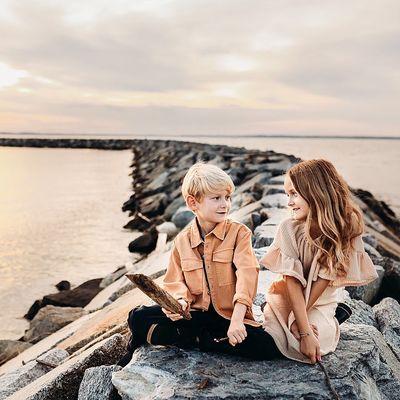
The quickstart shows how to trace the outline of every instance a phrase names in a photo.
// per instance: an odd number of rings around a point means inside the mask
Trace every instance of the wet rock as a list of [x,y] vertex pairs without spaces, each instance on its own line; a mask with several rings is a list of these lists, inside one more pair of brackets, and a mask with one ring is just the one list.
[[[216,399],[220,398],[239,399],[258,399],[262,398],[281,399],[332,399],[333,396],[326,384],[323,373],[317,365],[313,366],[284,359],[260,362],[237,357],[183,350],[171,347],[142,347],[134,353],[132,362],[121,371],[114,373],[112,380],[123,399],[165,398],[189,398]],[[369,325],[348,325],[342,327],[342,336],[335,354],[323,357],[323,363],[340,398],[346,399],[375,398],[396,399],[400,388],[399,362],[390,351],[379,331]]]
[[158,235],[156,228],[152,228],[150,231],[140,236],[131,242],[128,247],[130,252],[135,252],[144,254],[148,254],[153,251],[156,247]]
[[102,279],[93,279],[87,281],[83,283],[77,287],[71,290],[67,290],[57,293],[44,296],[42,302],[42,307],[48,305],[52,305],[62,307],[84,307],[99,293],[101,289],[99,286]]
[[125,351],[126,341],[124,337],[120,334],[116,334],[95,344],[75,357],[71,358],[30,384],[26,386],[12,395],[6,400],[67,400],[76,399],[78,395],[79,387],[84,375],[84,371],[88,368],[107,364],[113,364],[120,359]]
[[24,316],[24,318],[28,320],[32,320],[34,317],[42,307],[42,300],[35,300],[35,301],[31,306],[28,311]]
[[61,281],[54,286],[60,291],[66,290],[70,290],[71,286],[70,282],[66,280],[63,280]]
[[33,344],[20,341],[10,340],[0,340],[0,365],[13,358],[31,346]]
[[119,267],[113,273],[109,274],[105,277],[104,277],[100,283],[99,287],[103,289],[108,286],[112,283],[119,279],[121,277],[128,272],[127,267],[126,269],[125,265],[123,265]]
[[68,352],[62,349],[54,348],[49,351],[35,360],[31,361],[17,369],[13,371],[0,376],[0,400],[2,400],[14,393],[50,371],[52,367],[44,364],[49,364],[58,365],[69,356]]
[[79,389],[78,400],[117,400],[121,397],[119,397],[115,388],[112,383],[111,379],[114,372],[118,371],[122,368],[113,364],[109,366],[103,366],[88,368],[85,372]]
[[175,224],[173,222],[167,221],[157,226],[156,228],[158,232],[159,233],[163,233],[167,234],[167,236],[168,240],[176,236],[179,231]]
[[154,222],[140,213],[136,213],[133,219],[128,222],[124,227],[124,229],[126,229],[144,231],[148,229],[152,226]]
[[400,360],[400,305],[395,299],[391,298],[385,298],[378,304],[373,307],[373,311],[377,322],[379,331],[382,333],[388,345],[399,360]]
[[87,312],[81,308],[73,307],[57,307],[49,305],[40,310],[30,324],[30,328],[26,332],[23,338],[23,340],[27,342],[36,343],[82,316],[87,314]]
[[180,229],[184,228],[187,224],[191,222],[195,216],[194,213],[185,206],[181,207],[176,211],[171,220],[176,226]]
[[355,299],[362,300],[366,303],[371,305],[374,301],[375,297],[376,298],[381,286],[385,271],[384,271],[383,267],[379,266],[380,265],[375,265],[376,270],[378,274],[378,279],[375,280],[367,285],[360,286],[356,287],[347,287],[347,291],[349,292],[351,298]]

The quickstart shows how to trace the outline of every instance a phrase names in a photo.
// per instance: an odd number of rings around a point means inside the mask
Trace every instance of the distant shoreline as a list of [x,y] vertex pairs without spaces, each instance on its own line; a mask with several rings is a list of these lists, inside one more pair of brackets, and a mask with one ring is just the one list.
[[[76,139],[93,140],[98,137],[106,137],[113,138],[113,140],[134,140],[147,138],[150,140],[157,138],[162,138],[162,140],[175,140],[178,136],[183,139],[198,138],[271,138],[294,139],[343,139],[347,140],[351,139],[362,140],[400,140],[400,136],[357,136],[353,135],[349,136],[337,135],[300,135],[278,134],[260,134],[238,135],[229,134],[225,135],[221,134],[190,134],[183,136],[179,135],[146,135],[120,134],[111,134],[101,133],[97,134],[53,133],[45,133],[23,132],[18,133],[4,132],[0,132],[0,139],[4,139],[10,136],[14,139],[19,139],[15,136],[21,136],[21,139],[26,139],[26,136],[33,136],[37,139],[49,139],[52,137],[58,137]],[[106,139],[97,139],[101,141]]]

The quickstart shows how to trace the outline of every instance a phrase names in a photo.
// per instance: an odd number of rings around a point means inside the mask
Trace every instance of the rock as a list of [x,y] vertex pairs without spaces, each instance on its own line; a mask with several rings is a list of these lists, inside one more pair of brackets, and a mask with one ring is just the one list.
[[42,302],[42,300],[36,300],[29,309],[28,311],[24,316],[24,318],[28,320],[32,320],[36,314],[37,314],[41,307],[43,307]]
[[374,236],[370,234],[364,234],[362,237],[363,242],[364,240],[364,244],[367,244],[372,247],[376,249],[378,245],[378,241],[375,236]]
[[[266,247],[255,248],[253,249],[257,259],[259,261],[263,258],[267,251],[269,247],[270,246],[264,246]],[[260,268],[263,269],[265,269],[265,267],[263,267],[260,263]]]
[[255,184],[259,184],[262,185],[268,182],[269,178],[271,177],[271,173],[269,172],[262,172],[258,174],[247,180],[238,187],[235,192],[236,195],[247,191],[251,189]]
[[135,193],[130,196],[130,199],[123,203],[122,210],[123,212],[128,211],[132,211],[137,209],[136,195]]
[[105,277],[104,277],[100,283],[99,287],[103,289],[108,286],[112,283],[119,279],[119,278],[128,272],[127,267],[126,269],[125,265],[123,265],[119,267],[113,273],[109,274]]
[[284,180],[285,176],[283,173],[283,175],[275,176],[269,179],[268,183],[271,184],[277,184],[282,185],[284,184]]
[[128,247],[130,252],[135,252],[143,254],[148,254],[153,251],[156,247],[158,234],[156,228],[152,228],[149,232],[145,233],[134,240],[130,243]]
[[170,174],[170,171],[164,171],[156,177],[153,181],[149,183],[146,187],[147,190],[155,190],[163,186],[167,183],[169,174]]
[[111,380],[113,372],[119,371],[121,367],[116,365],[106,366],[93,367],[86,369],[85,373],[79,388],[78,400],[118,400],[119,398]]
[[373,311],[377,322],[379,331],[382,333],[388,345],[396,356],[399,361],[400,359],[400,307],[399,303],[395,300],[391,298],[385,298],[378,304],[373,307]]
[[176,236],[179,231],[176,225],[172,222],[167,221],[157,226],[156,228],[159,233],[166,233],[168,238],[169,239],[170,239]]
[[355,299],[362,300],[366,303],[371,305],[376,297],[380,289],[384,275],[385,271],[384,271],[383,267],[379,266],[380,265],[375,265],[376,270],[378,274],[378,279],[375,280],[367,285],[360,286],[356,287],[348,287],[346,288],[349,293],[351,298]]
[[184,206],[185,206],[185,202],[182,196],[179,193],[179,196],[169,204],[166,208],[164,212],[164,217],[167,221],[171,219],[178,209]]
[[23,340],[27,342],[36,343],[46,337],[75,320],[88,313],[81,308],[73,307],[59,307],[48,305],[40,310],[30,324],[30,328],[25,333]]
[[149,219],[140,213],[136,213],[133,219],[128,222],[124,227],[124,229],[136,230],[143,231],[148,229],[153,225],[153,221]]
[[69,356],[68,352],[62,349],[54,348],[38,358],[39,363],[35,360],[31,361],[17,369],[9,373],[0,376],[0,400],[2,400],[19,390],[50,371],[51,367],[41,364],[40,361],[56,365],[61,364],[61,362]]
[[367,252],[370,257],[374,257],[379,258],[381,257],[381,254],[372,246],[365,242],[364,243],[364,248],[366,252]]
[[[160,398],[187,398],[216,399],[220,398],[239,399],[332,399],[333,396],[326,384],[323,373],[317,365],[312,366],[286,359],[259,362],[237,357],[193,351],[187,351],[172,347],[160,347],[141,347],[135,352],[131,363],[119,372],[114,373],[112,382],[124,400],[131,399]],[[362,325],[349,325],[342,327],[342,337],[335,353],[322,358],[334,387],[342,399],[362,399],[371,398],[397,399],[400,388],[399,362],[390,351],[379,332],[373,327]]]
[[63,280],[54,286],[60,291],[67,290],[70,290],[71,286],[70,282],[66,280]]
[[67,290],[57,293],[44,296],[42,302],[42,307],[47,305],[51,305],[63,307],[84,307],[98,294],[101,289],[99,285],[102,279],[93,279],[87,281],[75,288],[71,290]]
[[13,358],[24,351],[24,350],[28,348],[33,344],[20,341],[10,340],[0,340],[0,365]]
[[277,225],[270,225],[262,224],[255,229],[253,239],[253,247],[256,248],[270,246],[273,241],[276,234],[277,229]]
[[165,193],[158,193],[147,197],[141,200],[139,206],[141,213],[150,218],[159,215],[163,214],[167,204],[168,204],[168,195]]
[[174,214],[171,219],[172,222],[180,229],[184,228],[187,224],[191,222],[195,216],[194,213],[185,206],[183,206],[178,209]]
[[77,398],[80,384],[82,380],[85,370],[91,367],[114,363],[121,358],[125,351],[126,341],[121,334],[116,334],[95,344],[78,355],[69,359],[59,366],[13,394],[6,400],[69,400]]
[[265,196],[261,199],[261,203],[263,207],[270,208],[287,208],[287,204],[288,200],[287,196],[284,194],[278,193],[274,193],[276,194],[269,194]]
[[380,260],[380,265],[384,268],[385,272],[381,286],[381,289],[378,294],[377,301],[379,301],[385,297],[391,297],[400,302],[400,262],[392,259],[388,257],[382,257]]
[[351,317],[343,324],[357,324],[355,325],[361,324],[370,325],[376,328],[378,327],[372,307],[366,304],[361,300],[350,299],[348,292],[344,292],[347,294],[346,298],[343,303],[347,304],[351,308],[352,312]]

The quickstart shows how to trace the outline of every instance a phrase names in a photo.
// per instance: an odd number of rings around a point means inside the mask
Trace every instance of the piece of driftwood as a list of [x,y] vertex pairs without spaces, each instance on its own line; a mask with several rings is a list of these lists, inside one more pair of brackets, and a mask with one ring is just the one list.
[[141,274],[126,274],[126,277],[130,279],[138,288],[159,305],[163,308],[173,313],[182,315],[183,318],[190,321],[191,317],[189,310],[185,312],[183,311],[180,303],[167,292],[154,282],[152,279],[145,275]]

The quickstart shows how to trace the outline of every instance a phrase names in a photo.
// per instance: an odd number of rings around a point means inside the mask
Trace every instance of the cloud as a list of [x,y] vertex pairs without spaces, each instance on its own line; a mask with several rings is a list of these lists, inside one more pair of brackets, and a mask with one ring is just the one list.
[[0,61],[10,69],[27,73],[0,91],[0,130],[14,131],[25,130],[100,132],[106,131],[167,134],[175,132],[208,133],[311,133],[315,134],[340,133],[398,134],[400,116],[394,106],[399,100],[399,35],[398,16],[400,9],[398,2],[387,0],[379,2],[351,1],[324,2],[314,1],[194,1],[87,1],[83,4],[75,0],[69,2],[53,1],[30,2],[24,0],[3,2],[0,23],[0,34],[3,39],[0,51]]

